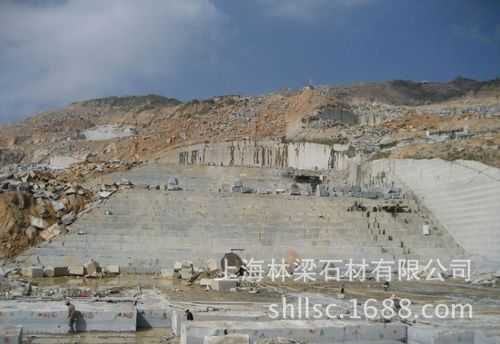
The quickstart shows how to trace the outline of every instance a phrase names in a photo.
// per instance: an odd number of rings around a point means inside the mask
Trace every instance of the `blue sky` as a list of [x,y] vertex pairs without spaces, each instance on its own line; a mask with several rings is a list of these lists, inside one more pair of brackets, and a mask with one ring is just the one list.
[[171,0],[0,0],[0,122],[9,122],[37,112],[59,107],[73,101],[104,96],[154,93],[186,100],[224,94],[259,94],[286,87],[299,88],[310,81],[314,84],[343,84],[394,79],[431,80],[450,80],[459,75],[479,79],[492,79],[500,76],[500,1],[494,0]]

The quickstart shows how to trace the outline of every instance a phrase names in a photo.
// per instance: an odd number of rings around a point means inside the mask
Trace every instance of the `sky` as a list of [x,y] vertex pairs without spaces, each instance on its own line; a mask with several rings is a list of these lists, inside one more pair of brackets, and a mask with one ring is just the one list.
[[484,80],[500,77],[500,0],[187,0],[0,0],[0,123],[12,122],[42,111],[60,108],[73,101],[116,95],[158,94],[183,100],[200,99],[226,94],[261,94],[284,88],[299,88],[309,83],[330,85],[398,79],[446,81],[459,76]]

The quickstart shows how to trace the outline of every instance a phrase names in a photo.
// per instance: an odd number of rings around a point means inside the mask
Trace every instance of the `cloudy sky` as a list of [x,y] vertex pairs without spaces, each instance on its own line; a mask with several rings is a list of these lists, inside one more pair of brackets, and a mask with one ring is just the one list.
[[185,100],[224,94],[258,94],[286,87],[297,88],[309,82],[316,84],[340,84],[391,79],[448,80],[460,75],[478,79],[491,79],[500,76],[500,0],[176,0],[0,0],[0,122],[9,122],[38,112],[63,106],[72,101],[105,96],[155,93]]

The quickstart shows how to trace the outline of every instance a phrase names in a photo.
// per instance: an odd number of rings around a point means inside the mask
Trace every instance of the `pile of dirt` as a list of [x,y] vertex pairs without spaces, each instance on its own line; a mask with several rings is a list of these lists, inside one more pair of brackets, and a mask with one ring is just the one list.
[[14,255],[32,243],[35,243],[34,238],[30,238],[25,234],[25,229],[29,227],[30,215],[33,211],[32,206],[34,201],[30,194],[22,192],[9,192],[0,194],[0,257],[8,257]]

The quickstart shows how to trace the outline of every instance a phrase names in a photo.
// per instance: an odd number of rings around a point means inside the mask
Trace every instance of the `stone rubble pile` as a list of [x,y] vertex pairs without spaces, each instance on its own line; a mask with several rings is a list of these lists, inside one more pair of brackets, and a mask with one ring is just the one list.
[[[258,284],[245,278],[246,270],[246,266],[239,256],[233,253],[227,253],[221,261],[221,267],[214,258],[207,259],[207,261],[199,266],[190,261],[177,261],[171,269],[167,268],[161,270],[161,278],[183,280],[189,287],[196,283],[208,291],[231,292],[243,291],[254,294],[259,292],[259,288]],[[223,261],[229,265],[225,267]]]
[[[7,209],[5,214],[1,214],[9,228],[2,228],[0,223],[0,256],[10,256],[14,255],[30,245],[34,245],[41,240],[48,241],[67,231],[68,227],[80,216],[108,198],[119,190],[132,188],[135,186],[129,181],[124,179],[116,183],[100,185],[91,188],[78,182],[79,178],[96,170],[96,166],[101,166],[103,171],[130,168],[131,164],[119,161],[111,161],[100,165],[88,164],[77,164],[64,171],[54,171],[44,167],[21,167],[0,173],[0,201],[4,204],[3,209]],[[7,210],[14,208],[14,212]]]
[[46,278],[71,277],[100,278],[110,276],[115,276],[120,274],[120,267],[116,265],[101,266],[95,259],[91,258],[88,262],[82,265],[54,266],[25,266],[21,268],[17,267],[10,270],[8,280],[4,279],[6,274],[0,275],[1,290],[5,293],[13,289],[18,290],[13,295],[22,294],[19,296],[30,294],[25,290],[21,292],[21,288],[25,289],[28,287],[28,283],[23,278],[33,279],[34,278]]
[[[0,271],[0,298],[9,299],[28,296],[33,297],[46,297],[63,299],[67,298],[90,297],[98,297],[115,296],[121,293],[121,288],[114,287],[96,290],[92,290],[84,287],[40,287],[37,282],[34,282],[33,278],[40,278],[44,277],[48,278],[69,276],[76,277],[70,274],[70,268],[66,267],[41,267],[33,266],[20,269],[16,268],[12,269],[6,272]],[[92,260],[80,268],[85,268],[85,278],[110,276],[117,275],[108,271],[108,267],[101,269],[98,263]],[[97,267],[99,269],[92,272],[93,267]],[[116,271],[117,267],[109,267]]]

